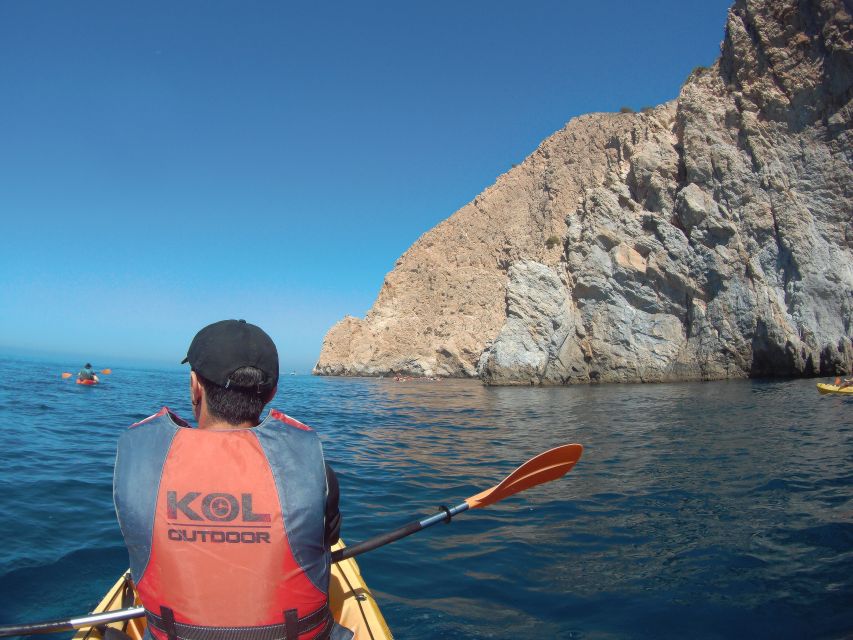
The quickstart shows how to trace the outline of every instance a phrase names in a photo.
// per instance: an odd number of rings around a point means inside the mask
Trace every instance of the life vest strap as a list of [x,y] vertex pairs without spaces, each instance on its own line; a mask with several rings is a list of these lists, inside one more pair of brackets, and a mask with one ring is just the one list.
[[[172,630],[178,640],[297,640],[300,635],[316,630],[319,626],[324,625],[324,629],[312,640],[325,640],[329,637],[333,625],[329,608],[327,603],[317,610],[299,619],[296,625],[296,634],[290,633],[285,622],[280,624],[238,627],[218,627],[186,624],[178,622],[173,622]],[[168,621],[150,611],[146,610],[146,615],[149,625],[169,635]]]
[[167,640],[177,640],[176,622],[174,618],[173,609],[163,606],[161,608],[161,612],[162,630],[167,634]]
[[299,621],[297,609],[284,610],[285,630],[285,634],[287,638],[298,637],[298,625]]

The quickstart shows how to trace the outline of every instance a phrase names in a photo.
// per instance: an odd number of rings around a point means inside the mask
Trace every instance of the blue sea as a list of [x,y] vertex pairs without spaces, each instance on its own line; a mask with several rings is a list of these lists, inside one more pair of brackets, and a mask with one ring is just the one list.
[[[569,475],[361,556],[358,563],[397,638],[403,639],[832,638],[853,637],[853,399],[818,395],[814,380],[728,382],[540,388],[489,388],[472,381],[396,382],[390,379],[345,379],[286,376],[272,405],[315,427],[341,482],[344,538],[351,544],[405,524],[496,484],[524,460],[561,443],[578,442],[586,446],[583,458]],[[0,366],[0,624],[70,617],[88,612],[128,564],[110,498],[115,442],[124,428],[166,406],[189,419],[187,371],[115,367],[98,387],[82,387],[60,377],[61,371],[76,371],[80,363],[6,359]]]

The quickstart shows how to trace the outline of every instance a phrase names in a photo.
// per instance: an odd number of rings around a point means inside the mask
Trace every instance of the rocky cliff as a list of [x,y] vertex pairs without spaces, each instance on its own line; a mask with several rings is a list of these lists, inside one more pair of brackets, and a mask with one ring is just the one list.
[[721,55],[714,67],[694,70],[675,101],[641,113],[595,114],[575,118],[470,203],[416,241],[387,276],[375,304],[363,320],[347,316],[328,332],[314,373],[329,375],[376,375],[397,372],[416,375],[477,376],[492,384],[565,383],[593,381],[653,381],[757,376],[822,375],[850,372],[853,364],[853,152],[851,125],[853,62],[853,20],[846,0],[737,0],[729,13]]

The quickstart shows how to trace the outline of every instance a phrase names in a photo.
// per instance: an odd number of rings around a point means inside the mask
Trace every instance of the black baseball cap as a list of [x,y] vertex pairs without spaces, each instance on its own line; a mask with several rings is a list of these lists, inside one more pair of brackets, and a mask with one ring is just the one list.
[[200,330],[193,339],[183,363],[190,363],[193,370],[206,379],[222,387],[232,388],[230,377],[240,367],[255,367],[264,373],[264,381],[257,386],[258,393],[268,391],[276,386],[279,376],[279,361],[276,346],[268,334],[258,327],[242,320],[224,320],[209,325]]

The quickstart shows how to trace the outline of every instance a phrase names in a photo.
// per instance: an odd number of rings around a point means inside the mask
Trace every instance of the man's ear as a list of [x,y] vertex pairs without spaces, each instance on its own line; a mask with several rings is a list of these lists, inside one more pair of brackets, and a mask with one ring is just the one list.
[[190,371],[190,389],[191,403],[195,406],[199,403],[203,395],[203,387],[200,382],[197,375],[194,371]]
[[275,395],[277,391],[277,385],[271,389],[266,395],[264,398],[264,404],[268,403],[272,400]]

